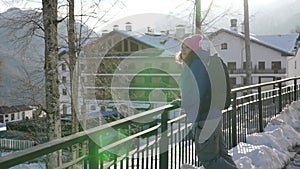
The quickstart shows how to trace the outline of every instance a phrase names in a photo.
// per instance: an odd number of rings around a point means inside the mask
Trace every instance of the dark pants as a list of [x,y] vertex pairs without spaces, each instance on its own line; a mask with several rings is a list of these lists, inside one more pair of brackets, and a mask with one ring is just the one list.
[[199,139],[202,129],[201,125],[197,125],[197,127],[195,127],[195,143],[196,153],[198,157],[198,159],[205,168],[206,169],[237,169],[237,168],[232,158],[228,153],[227,147],[226,147],[223,136],[222,131],[222,124],[220,121],[220,123],[212,134],[205,142],[201,143],[199,143]]

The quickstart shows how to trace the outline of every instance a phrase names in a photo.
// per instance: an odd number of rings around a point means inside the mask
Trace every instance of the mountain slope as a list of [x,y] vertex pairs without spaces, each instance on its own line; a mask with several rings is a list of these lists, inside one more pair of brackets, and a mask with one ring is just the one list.
[[[12,8],[3,13],[0,14],[0,63],[1,61],[0,70],[0,105],[29,104],[37,104],[33,102],[43,103],[44,97],[44,73],[43,69],[44,65],[44,45],[43,32],[36,24],[32,24],[33,22],[41,24],[42,17],[41,13],[31,10],[21,10],[17,8]],[[58,26],[59,38],[59,48],[67,48],[67,30],[66,21],[62,21]],[[83,27],[83,35],[87,35],[91,30],[86,27]],[[91,36],[97,36],[93,31]],[[35,29],[35,33],[33,35],[31,31]],[[75,26],[79,29],[80,23]]]

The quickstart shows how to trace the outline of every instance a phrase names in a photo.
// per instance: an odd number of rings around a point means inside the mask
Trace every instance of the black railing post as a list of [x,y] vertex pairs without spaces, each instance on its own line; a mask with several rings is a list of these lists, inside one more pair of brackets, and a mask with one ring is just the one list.
[[259,86],[258,89],[258,97],[259,101],[258,102],[259,116],[259,131],[262,132],[263,132],[264,127],[263,120],[262,104],[262,95],[261,86]]
[[294,101],[297,101],[297,79],[294,79]]
[[237,144],[237,129],[236,120],[237,104],[237,93],[235,92],[232,93],[233,98],[232,109],[232,125],[231,123],[232,127],[232,147],[236,146]]
[[279,91],[278,90],[279,97],[279,113],[282,112],[282,86],[281,82],[278,83]]
[[90,139],[89,139],[88,143],[89,153],[88,151],[89,155],[89,168],[94,169],[98,169],[99,167],[98,152],[98,147],[94,141]]
[[168,110],[164,110],[164,111],[161,115],[161,137],[159,143],[159,148],[160,154],[159,163],[160,169],[168,169],[168,160],[169,162],[168,155],[168,143],[169,145],[168,136],[167,126],[168,116]]

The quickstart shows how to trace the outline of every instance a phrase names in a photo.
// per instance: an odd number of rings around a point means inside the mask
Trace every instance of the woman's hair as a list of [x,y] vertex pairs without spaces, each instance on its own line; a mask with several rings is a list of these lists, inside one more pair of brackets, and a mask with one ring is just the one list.
[[178,64],[182,64],[183,62],[182,55],[181,51],[180,51],[176,54],[175,59]]

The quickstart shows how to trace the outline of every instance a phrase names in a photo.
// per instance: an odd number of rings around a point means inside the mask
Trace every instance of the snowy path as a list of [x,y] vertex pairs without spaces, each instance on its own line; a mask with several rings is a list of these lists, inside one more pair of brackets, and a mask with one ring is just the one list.
[[285,168],[286,169],[299,169],[300,167],[300,147],[296,147],[295,150],[295,152],[297,152],[293,158]]
[[281,169],[286,167],[288,169],[300,169],[300,166],[296,166],[297,162],[300,162],[300,157],[297,153],[300,149],[300,102],[294,102],[288,107],[284,109],[281,113],[271,120],[271,121],[265,128],[263,133],[255,133],[247,136],[247,143],[239,143],[237,146],[230,150],[231,155],[233,155],[233,158],[239,169]]

